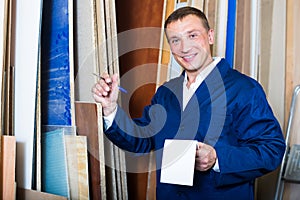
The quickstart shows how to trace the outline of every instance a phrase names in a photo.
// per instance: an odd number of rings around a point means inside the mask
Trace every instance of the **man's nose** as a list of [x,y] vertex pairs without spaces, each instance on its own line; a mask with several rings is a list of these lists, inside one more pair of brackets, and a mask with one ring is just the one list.
[[185,39],[182,39],[181,44],[181,52],[186,53],[187,51],[188,53],[191,48],[191,44],[192,45],[190,40],[187,39],[187,38],[183,38]]

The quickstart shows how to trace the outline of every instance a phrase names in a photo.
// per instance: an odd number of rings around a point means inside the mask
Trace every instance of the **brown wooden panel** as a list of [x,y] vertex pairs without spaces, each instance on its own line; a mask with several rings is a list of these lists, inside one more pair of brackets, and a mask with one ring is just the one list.
[[[118,33],[136,28],[147,27],[161,27],[163,7],[163,1],[143,0],[144,1],[138,0],[116,0],[117,20]],[[122,55],[119,60],[120,69],[121,83],[126,89],[130,89],[131,86],[135,87],[138,81],[132,78],[129,83],[122,83],[122,75],[134,68],[146,64],[158,62],[159,49],[159,37],[153,37],[153,44],[157,45],[157,49],[145,49],[135,50]],[[130,97],[122,97],[122,102],[130,102],[129,105],[123,105],[123,107],[129,107],[129,112],[132,117],[138,117],[142,114],[143,107],[149,103],[155,91],[155,84],[147,84],[145,85],[140,85],[133,93]],[[127,173],[128,189],[128,198],[134,200],[136,199],[141,200],[146,199],[147,187],[147,173]],[[132,74],[133,77],[138,77],[149,76],[149,74],[153,75],[153,83],[155,83],[157,70],[156,68],[151,67],[148,72],[143,74],[138,70]],[[136,160],[136,165],[143,165],[143,161]]]
[[[105,172],[101,169],[99,153],[99,148],[98,127],[98,109],[97,104],[93,103],[89,103],[75,102],[76,120],[77,134],[83,136],[87,136],[88,160],[89,181],[90,187],[90,196],[91,200],[95,200],[102,199],[106,192],[105,189],[105,179],[100,177],[105,177]],[[101,164],[104,165],[104,163]],[[99,141],[102,142],[104,141]]]

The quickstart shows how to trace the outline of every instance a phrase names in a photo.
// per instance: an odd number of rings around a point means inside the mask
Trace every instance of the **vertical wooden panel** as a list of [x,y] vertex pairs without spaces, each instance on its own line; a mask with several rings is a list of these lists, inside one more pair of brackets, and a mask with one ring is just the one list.
[[161,34],[160,39],[158,63],[157,78],[157,83],[156,88],[160,86],[162,84],[167,80],[168,80],[168,69],[171,55],[170,53],[170,49],[168,44],[167,39],[164,33],[164,23],[168,16],[173,12],[176,7],[176,1],[174,0],[164,0],[161,22],[160,27],[161,25]]
[[[86,88],[91,88],[97,80],[95,76],[92,75],[92,73],[99,73],[98,52],[99,46],[104,43],[100,43],[98,47],[96,42],[98,33],[97,30],[97,21],[96,14],[98,14],[95,9],[95,0],[90,0],[84,1],[80,0],[76,0],[74,3],[75,12],[74,13],[74,19],[75,27],[74,31],[75,43],[75,82],[75,101],[87,101],[92,102],[94,101],[89,89]],[[103,28],[101,23],[99,21],[99,26]],[[102,52],[106,53],[103,48]],[[101,65],[103,68],[105,66]],[[101,59],[104,60],[104,58]]]
[[14,136],[1,136],[0,143],[1,141],[1,147],[0,152],[1,156],[0,165],[0,180],[1,182],[0,187],[1,185],[0,192],[0,199],[6,200],[7,199],[14,199],[15,193],[15,172],[16,152],[16,140]]
[[236,34],[236,38],[235,59],[234,68],[245,74],[250,75],[250,39],[249,41],[250,35],[250,1],[238,0],[237,3],[237,21]]
[[88,154],[88,161],[90,192],[90,196],[91,200],[104,200],[107,198],[106,191],[105,167],[104,150],[104,146],[102,126],[101,107],[97,104],[93,103],[75,102],[76,114],[77,134],[83,136],[87,136]]
[[289,113],[289,110],[291,102],[294,87],[300,83],[300,57],[298,56],[300,52],[299,46],[300,38],[300,27],[298,26],[298,22],[300,18],[300,2],[296,0],[287,0],[287,16],[286,35],[287,33],[286,40],[286,80],[285,85],[286,83],[285,94],[286,98],[285,111],[285,125],[286,125]]
[[[300,28],[298,24],[300,17],[300,2],[296,0],[287,0],[287,12],[286,35],[287,33],[286,42],[286,64],[285,95],[286,99],[285,100],[285,128],[288,119],[291,102],[292,97],[295,86],[300,84],[300,50],[299,46],[300,38]],[[284,199],[288,200],[297,199],[300,194],[300,184],[285,183]],[[293,129],[291,133],[291,144],[295,143],[300,144],[299,129],[300,129],[299,114],[299,101],[297,104],[298,111],[297,109],[297,116],[294,116],[296,120]]]
[[8,14],[7,9],[8,0],[4,0],[0,2],[0,47],[0,92],[0,104],[1,102],[0,109],[0,131],[0,135],[2,135],[3,129],[2,125],[4,120],[2,115],[4,103],[4,96],[3,91],[4,87],[3,82],[5,67],[6,50],[7,30],[7,18]]
[[227,18],[228,6],[228,2],[219,0],[216,4],[216,9],[215,14],[216,12],[215,23],[215,27],[214,25],[215,31],[215,40],[213,50],[213,56],[221,57],[225,57],[225,53],[226,47],[225,48],[226,42],[226,32]]
[[[143,107],[149,103],[151,98],[155,91],[155,84],[137,85],[137,81],[134,77],[150,76],[148,74],[154,77],[153,83],[156,83],[156,77],[157,67],[150,67],[146,74],[141,74],[138,68],[143,66],[144,64],[157,63],[158,59],[159,40],[154,39],[153,44],[158,47],[154,49],[147,48],[138,50],[132,49],[132,51],[119,56],[120,66],[121,84],[129,91],[139,85],[137,90],[133,92],[133,96],[126,97],[126,95],[122,95],[122,102],[129,102],[129,104],[135,106],[123,105],[123,107],[129,107],[129,111],[132,117],[140,116],[142,111]],[[125,31],[135,31],[134,28],[139,28],[154,27],[161,28],[163,8],[163,1],[139,0],[128,0],[130,1],[116,0],[118,33],[121,33]],[[129,199],[136,199],[141,200],[146,199],[147,185],[147,173],[127,173],[128,185]],[[125,83],[122,79],[122,76],[127,73],[131,73],[132,79]],[[143,165],[144,160],[135,160],[136,165]],[[135,43],[133,39],[130,43]],[[150,161],[146,160],[146,165]],[[133,88],[127,88],[132,86]],[[125,101],[127,97],[128,101]]]

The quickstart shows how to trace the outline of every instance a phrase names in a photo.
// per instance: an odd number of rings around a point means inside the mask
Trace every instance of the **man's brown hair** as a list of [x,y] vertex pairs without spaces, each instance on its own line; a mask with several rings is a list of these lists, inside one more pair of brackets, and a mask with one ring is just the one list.
[[165,30],[169,24],[176,21],[180,20],[189,15],[194,15],[200,18],[202,21],[204,27],[207,31],[211,29],[210,28],[207,18],[203,12],[196,8],[187,6],[188,7],[182,7],[176,10],[169,16],[165,22],[164,26]]

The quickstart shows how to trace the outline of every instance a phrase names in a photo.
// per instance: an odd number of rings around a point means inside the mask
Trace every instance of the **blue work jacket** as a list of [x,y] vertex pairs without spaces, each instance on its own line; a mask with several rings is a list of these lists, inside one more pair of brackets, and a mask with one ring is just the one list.
[[[217,65],[197,89],[183,111],[182,106],[184,73],[180,76],[171,80],[160,86],[151,101],[151,105],[145,107],[142,117],[137,119],[130,119],[124,111],[119,106],[112,126],[106,132],[106,136],[116,145],[129,152],[146,153],[152,150],[156,153],[157,181],[156,190],[157,200],[164,199],[202,199],[206,200],[235,199],[250,200],[254,199],[254,179],[274,170],[280,165],[285,149],[285,143],[281,128],[268,103],[263,89],[257,81],[231,68],[224,58]],[[179,139],[196,140],[213,146],[216,150],[220,172],[214,171],[213,169],[203,172],[195,170],[194,175],[193,186],[189,186],[161,183],[160,180],[162,153],[165,139]]]

